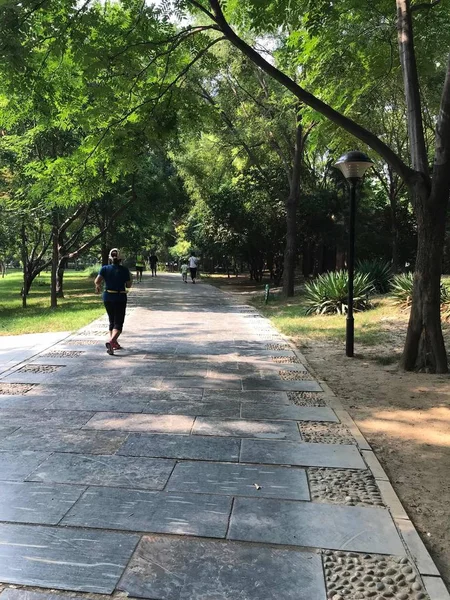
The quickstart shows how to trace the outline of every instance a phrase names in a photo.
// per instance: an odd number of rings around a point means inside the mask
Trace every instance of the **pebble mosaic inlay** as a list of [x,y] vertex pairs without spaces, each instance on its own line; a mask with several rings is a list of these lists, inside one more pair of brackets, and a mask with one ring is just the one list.
[[33,388],[35,384],[30,384],[8,383],[0,383],[0,395],[21,395],[25,394]]
[[100,341],[93,340],[73,339],[66,341],[67,344],[80,345],[86,345],[84,346],[93,345],[98,345]]
[[316,502],[324,502],[334,504],[344,504],[350,506],[384,506],[381,495],[374,478],[369,470],[358,470],[327,468],[310,468],[308,471],[312,500]]
[[43,373],[53,373],[63,367],[60,365],[46,365],[34,364],[26,365],[18,370],[17,373],[36,373],[34,374]]
[[71,351],[61,350],[59,351],[53,351],[49,352],[44,355],[45,357],[60,358],[76,358],[81,356],[85,353],[81,351]]
[[270,343],[266,345],[266,349],[269,350],[276,351],[289,350],[290,348],[291,347],[287,344],[277,343]]
[[280,370],[278,374],[281,379],[285,381],[291,381],[310,380],[312,379],[311,375],[307,372],[303,371],[298,371]]
[[301,364],[301,361],[295,356],[280,356],[278,357],[271,357],[271,361],[278,364],[295,364],[293,363]]
[[80,331],[75,335],[80,336],[104,336],[108,334],[108,331],[104,330],[83,330],[85,331]]
[[291,402],[296,405],[299,406],[324,407],[327,406],[322,393],[318,392],[300,392],[287,392],[288,397]]
[[418,575],[407,558],[403,557],[385,556],[338,551],[324,551],[323,558],[327,590],[327,600],[430,600],[425,592]]
[[356,441],[353,437],[349,429],[344,425],[337,423],[304,422],[299,424],[302,437],[305,442],[317,443],[340,444],[356,444]]

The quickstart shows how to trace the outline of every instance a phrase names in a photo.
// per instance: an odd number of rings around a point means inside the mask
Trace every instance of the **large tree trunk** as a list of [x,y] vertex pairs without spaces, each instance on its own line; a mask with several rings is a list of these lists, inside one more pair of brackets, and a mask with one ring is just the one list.
[[440,312],[440,288],[441,264],[444,241],[447,203],[434,204],[434,209],[430,210],[428,198],[424,198],[422,193],[422,197],[416,197],[416,212],[418,231],[418,244],[412,304],[408,329],[401,365],[407,370],[420,369],[425,369],[431,372],[446,373],[448,369],[446,352],[442,334]]
[[54,211],[53,218],[52,243],[52,252],[51,275],[51,303],[50,307],[53,309],[57,308],[57,272],[58,266],[59,244],[58,245],[59,230],[58,221],[56,211]]
[[22,299],[22,307],[26,309],[27,303],[27,296],[28,292],[27,285],[27,276],[28,258],[26,244],[26,230],[24,222],[22,222],[21,231],[21,250],[23,270],[23,285],[21,293]]
[[64,298],[64,289],[63,289],[65,269],[67,265],[67,257],[61,257],[58,263],[56,277],[56,293],[58,298]]

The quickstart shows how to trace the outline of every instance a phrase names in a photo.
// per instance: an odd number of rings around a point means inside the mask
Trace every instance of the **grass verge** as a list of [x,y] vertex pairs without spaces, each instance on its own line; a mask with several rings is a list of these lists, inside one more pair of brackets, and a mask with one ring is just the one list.
[[[272,321],[275,326],[283,333],[294,338],[300,338],[303,344],[314,341],[325,340],[344,342],[345,338],[346,317],[342,315],[305,315],[305,305],[303,297],[301,295],[287,299],[280,296],[271,297],[270,302],[266,305],[261,297],[253,298],[250,302]],[[408,316],[406,312],[399,309],[388,296],[374,298],[372,309],[362,312],[355,313],[355,341],[366,346],[374,346],[384,343],[391,334],[393,324],[406,323]]]
[[87,324],[102,315],[104,311],[100,296],[94,293],[93,279],[88,276],[91,269],[84,272],[66,272],[64,279],[65,298],[58,300],[58,307],[53,310],[49,308],[50,302],[50,273],[44,273],[34,281],[27,300],[28,307],[23,309],[20,293],[22,277],[21,272],[10,272],[0,282],[0,336],[61,331],[73,331]]

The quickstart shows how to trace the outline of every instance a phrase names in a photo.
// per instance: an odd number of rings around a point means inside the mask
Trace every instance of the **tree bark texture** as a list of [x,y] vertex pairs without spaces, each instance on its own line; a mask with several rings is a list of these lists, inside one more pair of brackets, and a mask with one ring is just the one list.
[[443,203],[433,211],[429,210],[427,204],[428,199],[426,195],[415,199],[418,234],[418,243],[412,303],[411,311],[404,350],[400,365],[406,370],[425,369],[431,372],[444,373],[448,372],[447,357],[441,329],[440,306],[440,288],[441,266],[444,239],[447,205]]
[[290,190],[289,196],[285,204],[286,210],[286,240],[284,256],[283,279],[283,294],[288,297],[294,296],[295,280],[295,271],[297,251],[297,213],[300,196],[300,181],[303,152],[303,130],[300,116],[298,116],[294,157],[292,171]]
[[58,241],[59,233],[58,220],[56,210],[53,215],[52,242],[52,252],[51,275],[51,303],[50,307],[53,309],[57,308],[57,274],[58,262],[59,248]]

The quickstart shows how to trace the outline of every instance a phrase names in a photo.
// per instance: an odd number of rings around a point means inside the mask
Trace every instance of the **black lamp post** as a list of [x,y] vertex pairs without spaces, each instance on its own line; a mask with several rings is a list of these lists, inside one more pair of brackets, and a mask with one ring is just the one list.
[[351,151],[339,158],[334,166],[340,170],[348,182],[350,187],[350,208],[349,231],[349,247],[347,263],[348,267],[348,307],[346,325],[346,356],[350,357],[354,357],[354,326],[353,307],[354,285],[355,222],[356,206],[356,188],[357,184],[363,177],[366,171],[374,164],[365,153],[357,151]]

